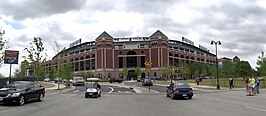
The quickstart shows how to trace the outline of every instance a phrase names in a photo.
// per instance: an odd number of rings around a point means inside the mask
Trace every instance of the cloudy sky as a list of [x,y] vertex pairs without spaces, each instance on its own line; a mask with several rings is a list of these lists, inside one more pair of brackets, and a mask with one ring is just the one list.
[[[108,32],[112,37],[126,37],[149,36],[157,30],[161,30],[169,39],[178,40],[183,36],[193,41],[196,46],[202,45],[209,49],[213,53],[215,53],[215,47],[210,44],[210,40],[221,41],[222,45],[218,47],[218,57],[225,57],[232,58],[237,55],[242,60],[249,61],[254,69],[256,66],[256,61],[261,52],[266,50],[266,19],[266,2],[263,0],[1,0],[0,9],[0,27],[6,31],[4,37],[8,42],[9,49],[20,51],[20,61],[24,59],[21,57],[27,55],[23,49],[27,47],[34,37],[42,37],[44,45],[50,59],[53,57],[56,46],[54,40],[58,43],[61,48],[65,47],[68,48],[70,43],[80,38],[82,39],[82,42],[92,41],[104,31]],[[8,77],[9,65],[5,64],[0,69],[0,73]],[[19,65],[13,65],[13,68],[18,68]]]

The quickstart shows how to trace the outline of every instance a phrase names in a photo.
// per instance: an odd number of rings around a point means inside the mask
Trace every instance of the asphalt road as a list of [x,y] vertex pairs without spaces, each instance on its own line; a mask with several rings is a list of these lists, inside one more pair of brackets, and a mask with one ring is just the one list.
[[[103,94],[112,93],[117,93],[115,92],[122,93],[134,93],[136,92],[130,89],[117,86],[105,85],[101,85],[101,90]],[[80,93],[84,93],[86,90],[86,86],[74,86],[77,87],[73,90],[67,92],[65,92],[69,94],[70,93],[75,93],[79,94]]]
[[166,87],[154,85],[152,86],[142,86],[142,83],[140,82],[130,82],[126,83],[126,85],[131,86],[135,86],[142,87],[148,89],[154,90],[160,93],[166,93],[166,89],[168,89]]
[[[266,113],[266,94],[266,90],[262,90],[260,95],[254,96],[246,96],[244,91],[221,91],[209,93],[203,93],[199,92],[193,96],[192,100],[182,99],[173,100],[167,97],[163,94],[156,94],[148,95],[150,94],[128,93],[121,93],[117,91],[124,90],[128,90],[124,88],[117,87],[112,89],[119,89],[109,93],[108,90],[99,98],[93,98],[85,99],[83,93],[77,94],[73,92],[68,92],[52,94],[46,96],[43,102],[36,102],[28,103],[23,106],[1,105],[0,108],[0,115],[3,116],[108,116],[163,116],[161,115],[170,116],[239,116],[264,116]],[[107,88],[109,86],[104,86]]]

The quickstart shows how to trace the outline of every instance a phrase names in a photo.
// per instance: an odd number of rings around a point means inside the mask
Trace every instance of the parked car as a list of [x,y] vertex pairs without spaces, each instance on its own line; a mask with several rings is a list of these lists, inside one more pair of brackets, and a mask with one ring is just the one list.
[[0,102],[1,104],[16,103],[16,104],[21,106],[25,104],[27,102],[33,100],[43,101],[43,99],[45,95],[45,88],[40,85],[39,83],[30,81],[14,81],[14,82],[5,87],[0,89]]
[[73,80],[70,82],[74,85],[73,86],[81,85],[79,86],[85,86],[85,82],[83,78],[84,77],[73,77]]
[[153,83],[151,79],[147,78],[145,78],[144,80],[143,78],[142,85],[143,86],[153,86]]
[[62,79],[58,77],[57,77],[54,79],[55,83],[62,82]]
[[203,78],[205,79],[209,79],[211,78],[207,76],[205,77]]
[[91,97],[95,97],[96,98],[101,97],[101,85],[98,83],[99,79],[100,78],[88,78],[87,81],[91,82],[87,84],[86,83],[86,87],[85,98]]
[[167,85],[167,89],[166,91],[167,97],[171,97],[172,99],[179,98],[185,98],[192,99],[193,94],[193,90],[187,83],[183,82],[179,82],[177,83],[173,83],[168,86]]
[[182,77],[177,77],[176,80],[186,80]]
[[44,82],[49,82],[50,80],[50,78],[46,78],[45,77]]

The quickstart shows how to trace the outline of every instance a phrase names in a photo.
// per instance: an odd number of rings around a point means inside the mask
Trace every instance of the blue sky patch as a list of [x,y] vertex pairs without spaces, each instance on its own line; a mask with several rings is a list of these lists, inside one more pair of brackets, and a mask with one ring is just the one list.
[[6,24],[13,26],[11,27],[17,30],[19,30],[25,28],[25,26],[19,23],[11,22],[6,21],[5,20]]
[[88,24],[97,23],[97,21],[88,19],[80,19],[76,21],[77,23],[84,24]]

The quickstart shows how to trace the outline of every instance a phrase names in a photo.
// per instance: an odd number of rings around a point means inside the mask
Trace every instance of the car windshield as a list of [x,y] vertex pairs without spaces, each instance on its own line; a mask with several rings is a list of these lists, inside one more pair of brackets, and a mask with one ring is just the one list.
[[14,82],[10,84],[9,83],[8,87],[13,88],[21,89],[25,89],[27,84],[25,83],[18,82]]
[[176,83],[175,86],[177,88],[191,87],[186,83]]
[[75,80],[83,80],[83,78],[75,78]]

